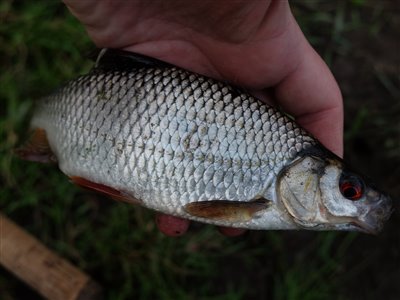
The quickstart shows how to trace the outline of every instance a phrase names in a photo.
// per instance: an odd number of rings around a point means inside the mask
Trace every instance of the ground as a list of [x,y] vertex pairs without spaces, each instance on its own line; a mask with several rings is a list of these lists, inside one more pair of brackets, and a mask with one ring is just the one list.
[[[75,187],[54,167],[20,161],[13,156],[11,150],[25,137],[30,111],[33,101],[48,93],[62,82],[87,70],[91,64],[82,57],[92,46],[78,22],[56,1],[17,1],[5,0],[0,3],[0,60],[2,68],[0,75],[0,186],[0,210],[47,245],[88,273],[105,288],[105,299],[358,299],[398,299],[400,295],[400,215],[399,211],[400,185],[400,1],[355,0],[349,1],[292,1],[293,11],[306,35],[331,68],[341,87],[345,102],[345,158],[353,167],[374,179],[376,184],[392,196],[397,208],[381,235],[373,236],[355,233],[315,232],[250,232],[238,238],[224,238],[211,226],[194,224],[186,236],[175,239],[165,237],[155,229],[153,213],[145,209],[117,203]],[[39,299],[41,298],[4,269],[0,269],[0,287],[2,299]]]

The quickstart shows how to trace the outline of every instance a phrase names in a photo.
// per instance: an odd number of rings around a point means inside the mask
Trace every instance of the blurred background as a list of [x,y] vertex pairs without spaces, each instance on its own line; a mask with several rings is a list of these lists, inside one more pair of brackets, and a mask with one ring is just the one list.
[[[53,249],[88,273],[104,287],[106,299],[400,299],[400,215],[399,211],[400,185],[400,1],[350,0],[326,1],[291,1],[292,9],[306,36],[331,68],[341,87],[345,101],[345,158],[356,169],[374,179],[377,185],[389,193],[397,204],[397,209],[381,234],[376,236],[353,233],[321,232],[249,232],[238,238],[228,238],[221,235],[211,226],[194,224],[186,236],[179,238],[164,237],[155,227],[153,213],[145,209],[115,202],[75,187],[56,167],[20,161],[12,155],[12,149],[26,137],[32,105],[36,99],[46,95],[63,82],[87,71],[93,63],[83,57],[93,47],[83,28],[59,1],[23,1],[1,0],[0,5],[0,210]],[[38,295],[0,266],[0,299],[41,299]]]

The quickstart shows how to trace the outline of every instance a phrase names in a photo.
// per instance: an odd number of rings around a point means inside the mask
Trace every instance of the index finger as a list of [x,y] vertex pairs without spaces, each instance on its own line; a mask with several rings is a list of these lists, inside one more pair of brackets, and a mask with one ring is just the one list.
[[302,54],[299,59],[299,63],[276,87],[276,97],[278,102],[284,110],[296,117],[296,122],[312,134],[326,147],[339,156],[343,156],[343,103],[340,90],[332,74],[326,64],[309,44],[303,35],[299,27],[297,32],[303,36],[302,40],[297,51]]

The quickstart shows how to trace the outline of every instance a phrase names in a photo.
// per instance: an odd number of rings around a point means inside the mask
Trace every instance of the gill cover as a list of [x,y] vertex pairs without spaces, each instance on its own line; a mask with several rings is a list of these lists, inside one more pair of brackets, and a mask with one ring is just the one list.
[[277,193],[284,206],[293,219],[295,223],[305,227],[311,227],[316,226],[319,222],[323,221],[321,217],[321,210],[322,208],[320,204],[321,196],[321,192],[319,186],[319,179],[323,172],[326,164],[323,160],[313,157],[301,157],[287,168],[283,170],[278,178]]

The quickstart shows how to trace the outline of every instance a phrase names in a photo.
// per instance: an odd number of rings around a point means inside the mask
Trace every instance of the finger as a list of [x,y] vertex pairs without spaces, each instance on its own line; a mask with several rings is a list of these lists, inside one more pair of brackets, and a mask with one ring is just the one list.
[[297,123],[319,139],[321,143],[336,154],[342,157],[343,151],[343,108],[341,92],[331,72],[325,63],[309,44],[296,24],[296,33],[302,36],[299,47],[296,51],[301,54],[298,65],[276,86],[275,95],[279,103],[284,110],[296,117]]
[[166,235],[169,236],[173,237],[180,236],[186,233],[188,229],[190,224],[189,220],[173,216],[160,213],[159,212],[156,216],[156,223],[160,231]]
[[222,234],[229,237],[234,237],[239,236],[245,233],[247,231],[244,229],[239,228],[223,227],[218,227],[218,231]]

